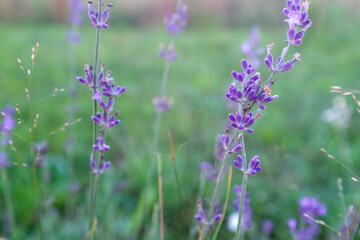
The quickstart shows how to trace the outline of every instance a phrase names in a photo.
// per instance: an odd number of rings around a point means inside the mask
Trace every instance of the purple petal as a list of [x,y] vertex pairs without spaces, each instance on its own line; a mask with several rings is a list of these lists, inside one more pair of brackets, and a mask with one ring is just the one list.
[[240,144],[236,146],[232,149],[231,153],[232,152],[234,153],[240,151],[241,149],[241,145]]
[[234,114],[233,115],[232,113],[228,115],[229,118],[231,122],[235,123],[236,121]]
[[235,160],[234,159],[233,163],[238,169],[242,171],[242,164],[238,162]]
[[241,122],[242,118],[240,113],[238,112],[236,112],[236,120],[239,124]]
[[220,221],[221,217],[222,219],[222,214],[218,214],[214,216],[212,220],[213,223],[215,223],[219,221]]
[[248,64],[246,60],[244,58],[241,62],[242,67],[244,71],[248,68]]

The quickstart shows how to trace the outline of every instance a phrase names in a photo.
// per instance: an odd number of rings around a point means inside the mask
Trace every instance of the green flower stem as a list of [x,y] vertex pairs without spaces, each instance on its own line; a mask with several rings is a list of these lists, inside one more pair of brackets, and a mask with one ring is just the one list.
[[[94,174],[90,174],[90,192],[89,215],[89,220],[88,227],[89,225],[89,230],[92,228],[95,216],[96,206],[96,198],[98,183],[98,173],[94,178]],[[97,86],[97,74],[99,54],[100,38],[100,28],[97,28],[96,32],[95,53],[93,73],[93,91],[95,94],[96,88],[97,90],[96,84]],[[97,123],[93,122],[93,144],[96,144],[97,137],[98,127]],[[93,148],[92,155],[97,165],[98,167],[99,165],[99,158],[97,152]],[[101,14],[102,0],[98,0],[98,17],[100,21]],[[97,103],[95,99],[93,102],[93,115],[96,116],[97,110]],[[91,234],[90,239],[91,240],[92,239],[92,235]]]

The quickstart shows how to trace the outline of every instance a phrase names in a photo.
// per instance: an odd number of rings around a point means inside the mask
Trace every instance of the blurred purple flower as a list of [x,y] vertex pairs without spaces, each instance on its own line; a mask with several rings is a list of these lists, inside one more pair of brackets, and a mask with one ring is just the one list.
[[258,27],[253,27],[250,31],[249,33],[248,40],[244,41],[241,46],[241,50],[244,54],[246,59],[251,63],[254,68],[256,68],[260,67],[261,62],[259,58],[263,53],[264,51],[263,47],[259,46],[260,42],[260,33]]
[[2,118],[3,118],[1,123],[0,124],[0,168],[4,168],[10,166],[9,162],[8,161],[8,156],[5,150],[6,147],[11,139],[12,130],[13,130],[16,124],[15,120],[14,119],[14,114],[17,112],[11,106],[7,105],[2,111],[1,114]]
[[214,179],[214,174],[216,174],[215,170],[214,169],[213,164],[212,164],[208,162],[202,162],[198,164],[198,167],[200,171],[200,177],[203,178],[204,176],[204,171],[205,173],[205,179],[213,181]]
[[[243,212],[242,217],[243,217],[242,222],[242,228],[246,231],[250,229],[252,225],[252,211],[250,207],[250,196],[248,192],[246,192],[245,196]],[[234,208],[237,212],[238,215],[240,201],[242,190],[242,186],[238,185],[235,185],[233,188],[237,196],[237,199],[234,200],[233,203]],[[237,226],[237,220],[236,222],[236,226]],[[235,229],[234,232],[236,231],[236,227]]]
[[4,168],[9,166],[10,165],[8,161],[8,157],[6,152],[4,151],[2,152],[0,152],[0,168]]
[[[313,219],[317,219],[320,216],[326,216],[326,209],[325,205],[320,202],[317,198],[309,197],[302,197],[299,202],[300,208],[299,212],[301,216],[301,222],[302,220],[301,228],[297,231],[297,221],[294,219],[289,219],[287,223],[289,228],[292,235],[300,240],[311,240],[316,239],[319,233],[319,227],[317,223],[315,223]],[[310,217],[306,217],[306,215],[309,216]]]
[[85,6],[83,5],[81,0],[68,0],[69,10],[69,14],[68,18],[70,23],[71,23],[71,27],[67,32],[66,36],[66,40],[70,43],[76,43],[80,42],[82,38],[80,33],[76,30],[84,21],[82,14],[85,12]]
[[69,8],[69,22],[76,25],[80,25],[83,24],[84,20],[82,14],[83,13],[85,12],[85,7],[82,2],[82,0],[68,0]]
[[315,219],[319,216],[325,216],[326,214],[326,209],[325,205],[320,202],[319,201],[317,198],[309,197],[304,197],[299,200],[300,209],[300,215],[302,216],[302,220],[307,223],[313,223],[313,220],[310,219],[304,216],[304,214],[306,214]]
[[175,60],[178,59],[178,54],[175,53],[174,48],[175,48],[174,43],[169,44],[168,46],[168,50],[166,51],[164,47],[164,44],[160,43],[159,48],[158,56],[162,58],[167,61],[171,61],[170,62]]
[[186,24],[187,20],[187,7],[186,5],[182,5],[178,10],[176,13],[169,13],[164,17],[164,21],[166,29],[170,34],[175,35],[176,35],[182,31]]
[[169,111],[171,106],[173,102],[173,99],[171,98],[165,97],[167,96],[161,96],[163,97],[158,97],[153,99],[153,104],[154,104],[157,111],[158,112],[165,112]]
[[15,120],[14,119],[14,115],[16,111],[12,107],[8,105],[3,109],[1,113],[3,120],[0,125],[0,132],[3,138],[4,138],[7,140],[9,139],[12,131],[16,124]]
[[195,216],[195,219],[199,222],[200,222],[205,225],[211,225],[218,222],[221,219],[222,215],[221,213],[215,214],[211,221],[208,221],[204,209],[202,207],[202,200],[199,200],[197,206],[198,204],[198,212]]
[[262,233],[266,236],[270,235],[274,228],[274,222],[268,219],[267,219],[263,221],[262,224]]
[[82,39],[82,37],[80,33],[69,30],[68,32],[67,30],[66,39],[67,41],[71,43],[79,43]]
[[42,168],[45,166],[44,159],[46,154],[48,150],[48,143],[45,141],[41,141],[43,142],[35,143],[34,146],[34,152],[36,155],[36,166]]

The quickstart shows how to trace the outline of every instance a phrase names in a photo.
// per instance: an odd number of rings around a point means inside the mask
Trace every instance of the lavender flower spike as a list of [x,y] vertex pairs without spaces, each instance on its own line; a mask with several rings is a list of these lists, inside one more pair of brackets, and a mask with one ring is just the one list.
[[[247,169],[245,173],[245,174],[254,175],[259,171],[261,170],[260,163],[260,159],[259,161],[258,156],[254,156],[250,161]],[[233,161],[234,165],[241,171],[244,172],[243,159],[240,155],[238,155],[236,160]]]
[[109,17],[109,9],[114,6],[112,4],[108,4],[106,9],[102,12],[100,19],[98,15],[98,13],[93,6],[93,2],[89,0],[88,5],[88,9],[89,7],[88,14],[92,24],[95,28],[99,28],[106,29],[109,27],[106,23]]
[[250,175],[255,175],[257,172],[261,170],[260,163],[260,159],[259,161],[258,156],[254,156],[250,161],[247,172]]
[[106,145],[105,142],[104,138],[101,137],[97,139],[97,144],[95,145],[94,143],[93,148],[94,149],[100,152],[104,152],[109,150],[110,148],[110,146]]
[[165,16],[164,21],[166,28],[166,29],[170,34],[175,35],[176,35],[182,31],[186,24],[187,20],[187,5],[184,5],[180,7],[176,13],[169,13]]
[[207,221],[207,215],[205,213],[204,209],[202,207],[202,200],[199,200],[197,206],[198,204],[198,212],[195,216],[195,219],[199,222],[200,222],[205,225],[211,225],[218,222],[222,218],[222,214],[221,213],[217,214],[213,217],[211,221]]
[[100,163],[98,167],[94,159],[93,160],[93,155],[91,155],[90,160],[91,158],[90,165],[93,174],[102,174],[111,166],[111,162],[110,161],[106,162],[103,157],[100,159]]
[[312,23],[310,19],[308,19],[308,7],[310,3],[309,1],[302,2],[298,0],[294,0],[292,1],[288,1],[287,4],[287,8],[284,8],[283,13],[289,18],[284,21],[289,24],[289,28],[287,32],[287,43],[291,44],[292,45],[299,45],[302,43],[302,39],[306,30],[312,25]]
[[317,198],[309,197],[304,197],[299,200],[301,220],[300,229],[297,230],[297,221],[293,218],[288,220],[287,224],[290,230],[291,235],[295,237],[300,240],[315,240],[319,234],[319,225],[312,220],[325,215],[326,215],[326,208],[323,204],[319,202]]

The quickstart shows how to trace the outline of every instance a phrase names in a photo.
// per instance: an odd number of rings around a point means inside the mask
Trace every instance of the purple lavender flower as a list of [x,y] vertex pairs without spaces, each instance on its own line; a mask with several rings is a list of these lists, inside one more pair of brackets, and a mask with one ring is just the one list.
[[161,96],[163,97],[158,97],[153,99],[153,104],[154,104],[157,111],[158,112],[165,112],[169,111],[171,106],[173,102],[173,99],[171,98],[165,97],[167,96]]
[[212,164],[208,162],[202,162],[198,164],[198,167],[200,171],[200,177],[203,178],[205,171],[205,178],[208,180],[214,180],[214,173],[215,173],[213,164]]
[[[91,88],[93,88],[97,86],[93,86],[93,78],[94,78],[92,70],[92,66],[87,64],[84,66],[85,78],[81,77],[76,77],[77,81],[82,84],[89,86]],[[99,74],[100,76],[100,73]]]
[[[263,105],[272,101],[278,97],[277,95],[271,96],[271,91],[267,88],[262,89],[262,76],[258,73],[252,74],[255,70],[248,64],[246,60],[242,60],[241,63],[244,71],[240,73],[233,71],[232,76],[235,81],[240,82],[241,86],[237,87],[235,83],[231,84],[229,88],[229,91],[226,95],[227,98],[236,103],[243,105],[243,109],[247,110],[255,102],[261,109],[265,110],[267,108]],[[231,121],[237,124],[232,124],[232,126],[239,129],[243,127],[243,123],[242,125],[241,122]],[[240,122],[240,126],[238,125]]]
[[[254,175],[261,170],[260,161],[258,158],[258,157],[256,154],[250,161],[247,169],[245,173],[245,174]],[[244,172],[243,159],[241,156],[242,155],[238,155],[236,160],[233,161],[234,165],[241,171]]]
[[3,119],[1,123],[0,124],[0,168],[8,167],[10,165],[8,162],[8,156],[5,150],[6,147],[11,139],[12,130],[14,129],[16,123],[14,119],[15,109],[14,109],[8,105],[2,110],[1,115]]
[[317,219],[320,216],[326,215],[326,209],[325,205],[320,202],[317,198],[309,197],[304,197],[299,200],[300,209],[300,213],[302,222],[301,226],[303,226],[297,231],[297,221],[294,219],[288,219],[288,226],[292,235],[296,237],[300,240],[311,240],[316,239],[319,233],[319,226],[315,223],[313,219]]
[[272,47],[273,49],[274,44],[272,44],[267,46],[267,55],[265,59],[264,58],[264,62],[267,68],[271,71],[275,73],[287,72],[293,68],[293,63],[298,62],[296,61],[301,61],[299,53],[295,53],[293,59],[289,61],[285,62],[284,61],[281,57],[281,56],[277,59],[276,66],[274,66],[273,61],[273,57],[271,53]]
[[312,23],[310,19],[308,19],[308,7],[310,3],[311,2],[305,1],[306,2],[301,2],[301,0],[294,0],[290,1],[291,0],[287,1],[287,8],[284,8],[283,12],[288,18],[284,21],[289,24],[289,28],[287,32],[287,42],[292,45],[299,45],[302,43],[302,39],[306,30],[312,25]]
[[97,139],[97,144],[95,144],[93,145],[93,149],[94,149],[100,152],[104,152],[109,150],[110,148],[110,146],[106,145],[105,142],[104,138],[102,137],[98,138]]
[[68,0],[69,10],[69,14],[68,18],[70,23],[77,25],[79,25],[83,24],[84,20],[82,14],[85,10],[85,8],[81,0]]
[[109,17],[109,11],[112,6],[113,8],[113,5],[112,4],[108,4],[106,9],[102,12],[100,17],[97,15],[99,15],[98,13],[93,6],[93,2],[89,0],[88,5],[88,15],[90,19],[92,24],[95,28],[99,28],[106,29],[109,27],[106,23]]
[[176,51],[174,50],[175,46],[174,43],[170,43],[168,46],[168,50],[166,51],[164,47],[164,44],[160,43],[159,45],[159,49],[158,56],[162,58],[167,61],[176,61],[174,60],[178,59],[178,54],[174,52]]
[[300,209],[300,215],[302,216],[302,220],[307,223],[313,223],[313,220],[310,219],[304,216],[304,214],[306,214],[313,218],[317,218],[319,216],[325,216],[326,214],[326,209],[325,205],[320,202],[319,201],[317,198],[309,197],[304,197],[299,200]]
[[0,132],[2,136],[6,136],[6,138],[9,138],[13,129],[14,128],[16,123],[13,116],[14,115],[16,111],[12,107],[8,106],[6,106],[1,113],[3,120],[0,126]]
[[260,35],[259,30],[257,27],[253,27],[250,31],[249,33],[248,40],[244,41],[241,46],[241,49],[244,54],[246,58],[255,68],[259,67],[261,62],[259,58],[262,54],[263,54],[264,50],[263,48],[259,46],[260,42]]
[[211,221],[208,221],[204,209],[202,207],[202,200],[199,200],[198,203],[198,213],[195,215],[195,219],[199,222],[200,222],[205,225],[211,225],[218,222],[222,218],[222,214],[221,213],[215,214]]
[[242,115],[238,112],[237,111],[235,116],[233,113],[229,114],[229,118],[231,122],[231,126],[240,130],[244,130],[249,133],[253,133],[253,129],[248,128],[250,127],[254,124],[255,120],[254,116],[253,118],[253,113],[251,112],[245,115]]
[[90,165],[93,174],[102,174],[111,166],[111,162],[110,161],[106,162],[104,159],[104,156],[101,156],[100,163],[98,167],[93,157],[93,155],[91,155],[90,160]]
[[[93,159],[90,160],[90,164],[93,170],[92,172],[95,174],[102,174],[110,167],[111,163],[105,161],[103,153],[109,150],[110,146],[106,145],[104,137],[105,135],[105,130],[114,126],[118,125],[121,121],[115,118],[119,115],[119,111],[117,109],[113,114],[113,109],[115,101],[115,97],[122,95],[126,91],[126,87],[116,86],[114,82],[114,78],[111,77],[111,71],[106,71],[105,75],[105,65],[101,65],[100,69],[95,86],[94,87],[93,79],[94,75],[93,74],[91,65],[85,65],[84,71],[85,73],[85,78],[79,77],[76,78],[79,82],[90,87],[94,89],[94,94],[91,99],[96,101],[102,109],[102,112],[97,112],[95,116],[91,116],[92,121],[99,125],[103,127],[100,132],[100,136],[97,140],[96,144],[93,145],[93,149],[100,152],[101,161],[99,161],[99,167]],[[96,89],[101,88],[101,92]]]
[[83,17],[82,15],[85,10],[85,8],[81,0],[68,0],[69,10],[69,14],[68,18],[70,23],[72,24],[71,29],[68,30],[66,36],[67,41],[74,44],[80,42],[82,38],[80,33],[76,30],[83,22]]
[[[291,46],[300,44],[304,32],[311,26],[311,22],[307,17],[309,1],[301,3],[301,0],[287,0],[287,8],[284,12],[288,19],[285,21],[289,23],[289,29],[294,31],[288,31],[288,45],[283,49],[282,53],[275,62],[271,51],[274,44],[268,45],[267,55],[263,62],[271,72],[267,81],[262,85],[263,78],[261,74],[256,72],[252,65],[246,60],[241,60],[242,72],[232,71],[233,82],[230,86],[226,97],[236,104],[238,109],[234,114],[233,112],[228,115],[232,128],[235,132],[231,139],[227,139],[226,133],[224,136],[224,142],[226,147],[226,142],[240,142],[244,147],[244,132],[253,133],[252,127],[257,119],[261,116],[261,110],[265,110],[265,104],[271,102],[279,96],[271,94],[271,87],[274,83],[274,77],[276,73],[286,72],[292,69],[294,62],[301,61],[299,53],[296,53],[291,61],[284,60]],[[240,154],[234,162],[235,166],[240,170],[244,172],[243,179],[244,186],[246,186],[248,175],[253,175],[261,170],[260,161],[257,156],[251,159],[247,167],[244,163],[245,161]],[[219,171],[219,181],[216,182],[215,190],[212,201],[216,201],[219,197],[222,180],[227,171]],[[240,208],[245,210],[238,215],[244,221],[247,207],[247,195],[245,192],[244,204]],[[239,239],[245,226],[236,229],[236,238]],[[208,233],[208,229],[204,229],[203,236]],[[224,160],[229,156],[225,153]],[[253,110],[254,105],[259,109]],[[238,199],[236,205],[240,204]],[[225,169],[224,165],[220,169]],[[243,221],[242,225],[246,225]],[[223,164],[227,161],[223,161]],[[240,193],[241,197],[241,188]]]
[[187,20],[187,7],[186,5],[182,5],[178,10],[176,13],[169,13],[164,17],[164,21],[166,29],[170,34],[175,35],[176,35],[182,31],[186,24]]
[[[245,196],[243,212],[242,217],[242,230],[243,228],[245,232],[246,231],[250,229],[252,225],[252,211],[250,205],[250,196],[248,192],[246,192]],[[237,196],[237,197],[233,202],[234,209],[238,212],[239,212],[239,207],[242,190],[242,186],[238,185],[235,185],[233,188]],[[236,225],[237,227],[237,223],[236,221]]]
[[262,224],[262,231],[263,235],[267,236],[270,235],[274,228],[274,222],[268,219],[267,219],[263,221]]

